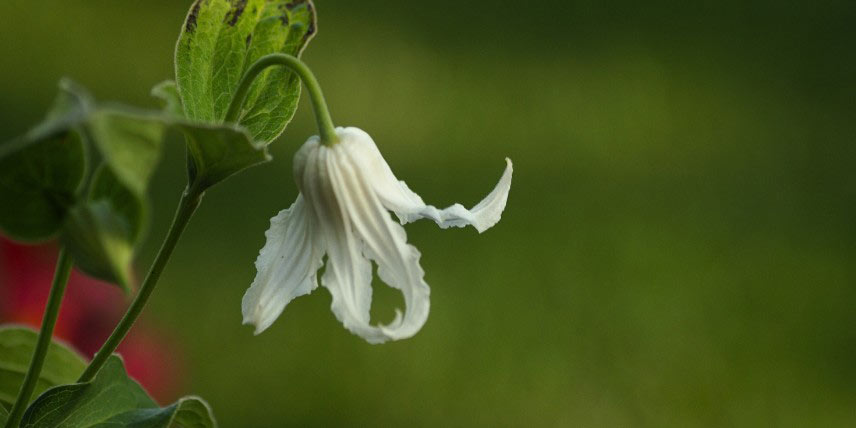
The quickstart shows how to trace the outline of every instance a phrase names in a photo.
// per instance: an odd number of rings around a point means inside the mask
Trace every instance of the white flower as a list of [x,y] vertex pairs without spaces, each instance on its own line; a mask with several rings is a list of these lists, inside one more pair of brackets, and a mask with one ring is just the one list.
[[[414,246],[407,244],[404,228],[392,220],[387,210],[395,212],[402,224],[429,217],[442,227],[473,225],[480,233],[497,223],[505,206],[511,182],[512,162],[506,158],[507,167],[495,189],[483,200],[469,211],[458,203],[442,210],[426,204],[401,181],[396,178],[369,135],[358,128],[335,128],[340,141],[332,146],[321,145],[317,136],[310,138],[294,157],[294,174],[300,193],[292,206],[272,217],[265,243],[255,263],[258,273],[242,300],[243,323],[255,325],[256,335],[268,328],[293,298],[309,293],[317,287],[316,273],[322,266],[322,257],[327,254],[327,267],[320,281],[332,295],[331,309],[346,328],[373,344],[411,337],[422,327],[428,317],[430,288],[423,279],[424,272],[419,263],[420,253]],[[386,283],[402,292],[406,306],[404,314],[397,310],[395,319],[388,325],[370,325],[372,267],[371,260],[377,264],[379,277]]]

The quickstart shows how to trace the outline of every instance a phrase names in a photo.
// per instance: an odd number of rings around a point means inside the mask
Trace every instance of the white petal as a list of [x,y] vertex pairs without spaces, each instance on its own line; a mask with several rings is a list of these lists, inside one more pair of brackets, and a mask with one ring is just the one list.
[[369,135],[359,129],[350,127],[343,129],[340,135],[345,135],[353,147],[352,156],[361,166],[361,171],[368,174],[368,178],[386,208],[395,212],[403,225],[422,218],[433,219],[441,228],[474,226],[480,233],[490,228],[498,222],[505,207],[510,189],[513,170],[511,159],[506,158],[506,169],[492,192],[474,207],[468,210],[458,203],[441,210],[425,203],[419,195],[409,189],[405,183],[396,178]]
[[331,308],[337,318],[350,331],[362,337],[370,343],[381,343],[387,340],[380,329],[370,325],[371,286],[372,274],[370,261],[362,255],[362,244],[353,232],[347,209],[340,202],[331,186],[330,174],[338,167],[332,163],[331,154],[333,150],[322,146],[308,156],[302,181],[305,194],[312,205],[319,221],[328,256],[327,266],[321,280],[322,284],[330,291],[332,298]]
[[403,316],[399,310],[395,319],[390,324],[378,327],[385,338],[396,340],[411,337],[421,329],[427,319],[430,306],[430,290],[423,278],[424,272],[419,263],[420,254],[416,248],[406,243],[406,233],[401,226],[392,221],[369,181],[371,176],[369,169],[359,163],[359,145],[341,144],[347,153],[336,153],[339,158],[336,169],[331,172],[331,179],[338,198],[347,209],[355,232],[365,244],[364,253],[379,264],[378,274],[385,283],[400,290],[404,297],[406,308]]
[[[500,219],[506,205],[511,183],[513,169],[511,160],[506,158],[506,169],[494,189],[481,201],[469,210],[457,203],[441,210],[433,206],[425,204],[419,196],[409,188],[403,180],[398,182],[398,192],[394,191],[383,193],[385,206],[396,213],[403,225],[424,218],[433,219],[441,228],[474,226],[480,234],[495,225]],[[385,190],[390,186],[384,186]]]
[[271,226],[265,234],[266,242],[255,263],[257,274],[252,284],[243,297],[242,302],[243,323],[255,325],[255,334],[259,334],[270,326],[292,299],[309,293],[317,287],[316,273],[322,263],[323,247],[315,229],[311,207],[306,204],[302,195],[298,195],[297,199],[291,207],[278,213],[271,221]]

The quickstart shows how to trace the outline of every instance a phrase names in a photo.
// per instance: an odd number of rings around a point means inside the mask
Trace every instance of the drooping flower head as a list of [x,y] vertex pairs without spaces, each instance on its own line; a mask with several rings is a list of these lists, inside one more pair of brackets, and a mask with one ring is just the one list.
[[[428,317],[430,288],[423,278],[424,272],[419,263],[420,252],[408,243],[402,225],[423,218],[433,219],[441,228],[472,226],[482,232],[497,223],[505,207],[511,183],[512,163],[506,158],[506,169],[494,190],[478,204],[469,210],[458,203],[441,210],[427,204],[402,181],[396,178],[369,135],[359,128],[339,128],[335,130],[339,142],[329,146],[321,144],[319,137],[311,137],[294,156],[294,174],[300,193],[292,206],[272,217],[265,243],[256,261],[257,275],[242,300],[243,323],[255,325],[256,335],[268,328],[293,298],[309,293],[317,287],[316,273],[323,264],[323,256],[327,254],[327,266],[320,282],[332,295],[331,309],[346,328],[372,344],[411,337],[422,327]],[[402,292],[406,307],[404,313],[397,309],[395,319],[388,325],[370,325],[372,261],[377,264],[379,279]],[[401,225],[392,220],[388,211],[395,212]]]

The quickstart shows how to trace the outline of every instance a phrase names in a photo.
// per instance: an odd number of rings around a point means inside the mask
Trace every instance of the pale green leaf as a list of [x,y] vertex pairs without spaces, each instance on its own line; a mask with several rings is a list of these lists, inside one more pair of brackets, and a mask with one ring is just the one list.
[[120,182],[136,195],[142,197],[159,158],[164,128],[162,118],[144,113],[135,113],[118,109],[104,108],[91,113],[86,122],[88,134],[101,154],[105,163],[109,166]]
[[[284,53],[298,56],[316,30],[314,8],[310,0],[198,0],[193,3],[184,24],[176,48],[176,80],[186,118],[211,124],[222,122],[240,79],[251,64],[262,56],[273,53]],[[296,74],[282,67],[272,67],[261,74],[253,83],[237,122],[248,129],[253,140],[268,143],[280,135],[294,114],[300,94],[300,83]]]
[[[16,399],[19,390],[28,369],[37,340],[38,332],[25,327],[5,325],[0,327],[0,409],[5,409],[4,405],[11,407]],[[83,371],[86,365],[84,358],[66,345],[53,341],[50,345],[34,391],[33,398],[48,388],[63,384],[73,383]]]

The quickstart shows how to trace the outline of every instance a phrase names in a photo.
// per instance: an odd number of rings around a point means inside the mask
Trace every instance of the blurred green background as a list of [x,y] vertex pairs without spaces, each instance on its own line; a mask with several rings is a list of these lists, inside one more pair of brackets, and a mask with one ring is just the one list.
[[[255,274],[253,264],[272,215],[291,204],[297,192],[291,176],[291,156],[315,130],[306,99],[285,134],[273,145],[274,162],[246,172],[211,190],[174,256],[146,313],[147,321],[173,333],[183,344],[181,392],[199,394],[211,403],[222,426],[824,426],[856,425],[856,68],[856,3],[769,1],[668,2],[537,1],[400,2],[316,0],[320,31],[303,56],[320,79],[337,124],[358,126],[372,135],[394,170],[429,202],[442,207],[457,201],[471,206],[490,190],[501,173],[505,155],[515,162],[514,184],[502,222],[480,237],[473,229],[441,231],[429,221],[408,226],[409,240],[421,250],[433,306],[427,325],[412,339],[373,347],[347,332],[329,312],[330,295],[323,288],[292,303],[272,328],[257,337],[240,324],[240,299]],[[20,134],[43,116],[61,75],[75,78],[102,99],[155,107],[149,87],[172,76],[173,46],[190,1],[4,0],[0,5],[0,141]],[[172,135],[152,191],[155,216],[138,265],[143,272],[163,235],[184,182],[181,137]],[[403,299],[376,280],[374,319],[387,322]]]

